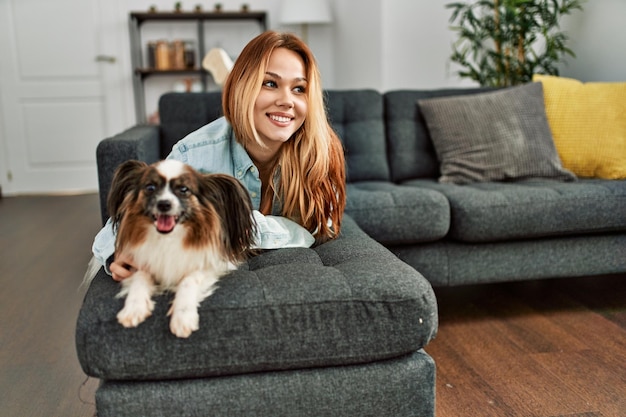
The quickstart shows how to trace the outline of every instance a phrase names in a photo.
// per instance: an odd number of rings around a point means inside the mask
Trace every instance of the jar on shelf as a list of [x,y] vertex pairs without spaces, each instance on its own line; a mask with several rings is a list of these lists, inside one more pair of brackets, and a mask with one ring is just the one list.
[[194,42],[191,40],[186,40],[184,43],[184,58],[185,68],[186,68],[190,69],[195,67],[195,65],[196,59],[195,61],[196,52]]
[[151,69],[157,68],[156,67],[156,50],[157,42],[155,41],[149,41],[147,44],[147,67]]
[[185,69],[185,53],[184,44],[182,40],[174,40],[172,43],[172,67],[175,69]]
[[171,60],[171,48],[169,42],[163,40],[159,40],[156,45],[155,60],[157,70],[167,70],[172,68]]

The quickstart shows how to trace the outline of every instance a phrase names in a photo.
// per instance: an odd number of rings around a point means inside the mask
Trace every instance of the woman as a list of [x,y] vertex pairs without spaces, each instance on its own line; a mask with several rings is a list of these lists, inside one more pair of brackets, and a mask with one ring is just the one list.
[[[223,117],[193,132],[174,146],[168,158],[180,160],[203,172],[224,173],[238,178],[249,191],[255,210],[254,214],[257,225],[256,245],[262,249],[286,247],[308,246],[335,238],[340,232],[341,220],[345,206],[345,170],[342,144],[327,121],[319,71],[311,50],[295,35],[268,31],[256,37],[245,47],[235,63],[225,83],[223,93]],[[133,272],[132,259],[113,259],[115,236],[109,222],[96,238],[93,247],[94,255],[103,265],[110,259],[110,272],[115,280],[127,278]]]

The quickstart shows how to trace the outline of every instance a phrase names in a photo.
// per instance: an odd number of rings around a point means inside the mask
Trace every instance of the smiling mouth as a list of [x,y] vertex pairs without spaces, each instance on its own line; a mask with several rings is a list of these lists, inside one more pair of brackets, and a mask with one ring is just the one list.
[[271,120],[278,123],[288,123],[294,119],[292,117],[275,115],[271,114],[267,114],[270,119]]
[[155,225],[158,232],[165,234],[172,232],[178,222],[179,217],[170,215],[159,214],[158,216],[153,216],[155,221]]

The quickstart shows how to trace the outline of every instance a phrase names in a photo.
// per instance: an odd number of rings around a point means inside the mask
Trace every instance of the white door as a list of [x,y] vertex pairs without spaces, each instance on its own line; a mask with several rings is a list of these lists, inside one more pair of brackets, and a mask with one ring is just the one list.
[[122,130],[129,122],[120,87],[116,88],[123,73],[118,44],[127,40],[127,32],[118,30],[119,17],[109,1],[87,0],[0,0],[0,143],[0,183],[4,194],[81,192],[97,190],[96,147],[100,140]]

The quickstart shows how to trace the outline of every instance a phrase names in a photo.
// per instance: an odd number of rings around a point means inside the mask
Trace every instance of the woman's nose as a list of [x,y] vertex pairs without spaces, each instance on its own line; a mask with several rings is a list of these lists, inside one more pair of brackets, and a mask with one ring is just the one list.
[[276,103],[278,106],[291,108],[294,107],[294,103],[291,90],[285,89],[281,90],[277,99]]

